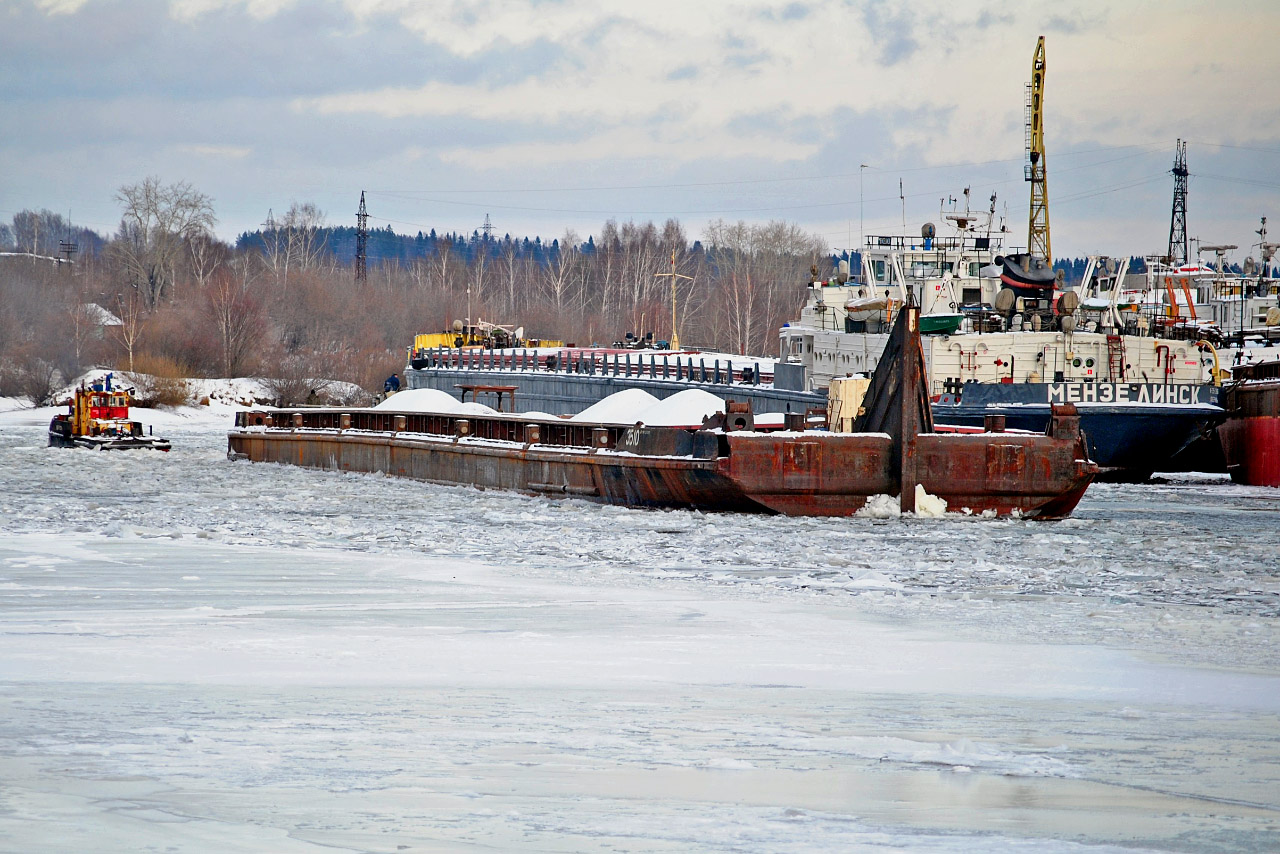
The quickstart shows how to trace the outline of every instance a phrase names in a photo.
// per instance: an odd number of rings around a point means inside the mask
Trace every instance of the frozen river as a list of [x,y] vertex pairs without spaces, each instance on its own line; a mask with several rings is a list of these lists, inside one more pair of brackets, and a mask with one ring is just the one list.
[[1092,486],[1074,517],[1058,524],[964,518],[813,520],[632,510],[226,460],[224,422],[171,420],[171,454],[47,450],[40,415],[0,417],[0,851],[951,852],[1280,851],[1280,491],[1236,487],[1216,477],[1191,476],[1153,485]]

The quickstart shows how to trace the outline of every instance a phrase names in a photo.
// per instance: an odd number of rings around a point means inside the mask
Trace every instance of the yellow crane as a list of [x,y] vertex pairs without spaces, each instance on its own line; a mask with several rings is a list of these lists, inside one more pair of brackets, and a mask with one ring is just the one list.
[[673,248],[671,255],[671,272],[654,274],[656,278],[671,278],[671,293],[672,331],[669,346],[671,350],[680,350],[678,334],[676,330],[677,320],[677,283],[679,279],[686,279],[692,281],[694,277],[676,273],[676,252]]
[[1027,84],[1026,110],[1026,147],[1028,161],[1024,168],[1025,180],[1031,184],[1028,241],[1028,252],[1033,256],[1040,257],[1048,264],[1052,265],[1047,186],[1047,171],[1043,132],[1043,100],[1046,65],[1044,36],[1039,36],[1033,58],[1031,82]]

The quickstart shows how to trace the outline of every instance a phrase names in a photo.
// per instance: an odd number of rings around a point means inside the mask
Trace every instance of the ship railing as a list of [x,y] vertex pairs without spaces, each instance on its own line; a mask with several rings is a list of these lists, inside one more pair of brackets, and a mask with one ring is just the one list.
[[928,238],[914,236],[892,235],[867,235],[865,239],[867,250],[931,251],[940,250],[958,251],[962,250],[983,251],[1000,249],[1000,240],[999,236],[948,236]]
[[573,374],[656,379],[693,384],[728,385],[744,384],[749,385],[772,384],[773,372],[763,370],[758,362],[735,366],[732,360],[691,355],[651,354],[566,348],[549,353],[524,349],[498,351],[473,348],[439,348],[413,351],[410,355],[410,363],[415,369],[484,370]]
[[382,411],[369,409],[328,408],[323,409],[276,408],[238,411],[235,415],[235,426],[239,428],[266,427],[275,429],[352,431],[419,434],[457,439],[472,439],[590,449],[616,448],[630,426],[568,421],[560,419],[534,420],[511,414],[486,415]]

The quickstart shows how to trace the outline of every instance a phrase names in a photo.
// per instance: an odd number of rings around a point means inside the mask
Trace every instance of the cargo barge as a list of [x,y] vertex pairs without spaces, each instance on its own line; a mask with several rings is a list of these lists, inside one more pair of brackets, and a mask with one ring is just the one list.
[[754,412],[794,413],[828,404],[825,392],[803,390],[803,368],[763,359],[685,351],[630,350],[617,348],[583,347],[535,348],[415,347],[409,351],[404,377],[407,389],[434,389],[458,396],[458,388],[477,385],[512,386],[516,408],[542,411],[557,415],[573,415],[623,389],[640,388],[661,400],[688,388],[700,388],[718,396],[750,402]]
[[1227,414],[1225,422],[1217,428],[1228,470],[1233,481],[1247,485],[1280,487],[1280,360],[1236,367],[1232,373],[1234,382],[1225,389],[1224,401]]
[[502,413],[475,415],[387,411],[380,409],[258,409],[240,412],[227,440],[230,457],[343,471],[380,472],[436,483],[468,485],[552,496],[570,496],[623,506],[826,516],[852,515],[874,495],[897,495],[903,512],[914,511],[917,487],[946,501],[950,510],[1051,519],[1070,515],[1097,471],[1087,454],[1074,406],[1057,406],[1046,434],[997,432],[934,434],[923,379],[916,308],[903,311],[895,330],[897,358],[884,359],[866,394],[864,411],[848,435],[807,429],[799,414],[781,432],[756,431],[749,405],[729,403],[726,411],[697,429],[586,422]]

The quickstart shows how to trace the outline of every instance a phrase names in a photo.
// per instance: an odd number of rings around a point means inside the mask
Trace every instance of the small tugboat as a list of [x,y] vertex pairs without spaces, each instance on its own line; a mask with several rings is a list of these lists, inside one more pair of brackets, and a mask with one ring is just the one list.
[[141,422],[129,420],[130,391],[122,388],[112,388],[111,375],[107,374],[103,381],[90,386],[82,385],[74,390],[73,397],[66,402],[70,412],[54,416],[49,427],[48,447],[82,447],[100,450],[135,449],[170,450],[170,440],[144,434]]

